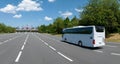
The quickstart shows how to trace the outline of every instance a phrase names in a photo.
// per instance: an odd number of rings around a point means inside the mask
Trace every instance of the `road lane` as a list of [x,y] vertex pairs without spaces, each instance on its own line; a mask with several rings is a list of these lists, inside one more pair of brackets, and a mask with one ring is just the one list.
[[105,44],[113,46],[115,46],[120,48],[120,43],[111,43],[109,42]]
[[[16,38],[17,39],[10,40],[5,43],[0,45],[0,64],[14,64],[14,61],[20,49],[20,48],[22,45],[26,35],[19,34],[20,37]],[[16,35],[15,34],[15,36],[16,36]],[[6,37],[7,37],[7,36],[6,35]]]
[[49,48],[50,48],[63,57],[71,62],[72,62],[74,61],[60,52],[56,51],[57,50],[53,47],[49,45],[48,45],[48,43],[47,43],[40,38],[35,35],[37,38],[45,44],[47,44],[47,46],[49,46]]
[[19,62],[19,60],[22,54],[22,52],[25,46],[29,36],[29,33],[26,37],[24,42],[18,55],[15,61],[15,62]]
[[61,56],[59,55],[54,51],[50,48],[48,47],[50,46],[45,45],[44,42],[43,42],[36,37],[35,36],[35,35],[30,34],[25,46],[23,52],[22,50],[22,54],[19,60],[18,64],[74,64],[72,63]]
[[[104,47],[100,49],[96,49],[82,48],[72,44],[68,44],[63,42],[60,42],[60,40],[55,40],[50,38],[53,36],[49,36],[51,37],[45,35],[39,34],[39,37],[49,44],[50,45],[57,49],[58,50],[73,58],[77,60],[75,61],[79,61],[83,63],[96,64],[96,63],[99,64],[119,64],[120,62],[119,61],[120,57],[115,57],[115,52],[117,56],[119,52],[120,54],[120,51],[118,47],[114,48],[112,47],[104,46]],[[114,56],[113,54],[114,52]]]
[[[42,35],[41,33],[41,36],[42,36],[46,38],[48,38],[48,37],[54,40],[61,40],[61,37],[59,36],[57,37],[53,35],[47,34]],[[120,47],[120,43],[107,42],[106,45],[108,45],[110,47]],[[40,35],[39,33],[38,34]]]
[[[14,37],[20,36],[20,37],[7,41],[4,43],[0,45],[0,64],[120,64],[119,60],[120,58],[120,49],[119,45],[107,44],[109,46],[105,46],[102,48],[97,49],[87,48],[83,48],[73,44],[70,44],[63,42],[60,41],[61,38],[47,34],[29,33],[23,34],[25,33],[20,33],[18,34],[9,34],[5,35],[5,34],[1,36],[0,34],[0,36],[1,40],[3,38],[1,37],[6,38],[4,41],[8,39],[10,39]],[[17,57],[19,58],[17,61]],[[118,47],[113,47],[116,46]]]
[[9,34],[0,34],[0,42],[5,42],[3,41],[8,40],[17,36],[21,35],[22,34],[11,33]]

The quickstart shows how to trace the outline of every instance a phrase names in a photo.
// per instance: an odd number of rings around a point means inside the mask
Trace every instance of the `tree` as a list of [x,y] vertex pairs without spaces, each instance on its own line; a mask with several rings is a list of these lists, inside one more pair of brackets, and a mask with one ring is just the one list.
[[116,32],[118,31],[120,23],[120,18],[119,20],[120,16],[120,13],[119,6],[120,8],[118,0],[89,0],[89,2],[87,6],[85,6],[84,10],[81,16],[82,20],[81,18],[80,24],[83,25],[94,25],[105,26],[106,27],[106,31],[111,33]]
[[64,20],[64,24],[63,22],[64,26],[64,28],[71,27],[69,25],[70,21],[68,17]]
[[14,28],[10,26],[6,26],[5,24],[1,23],[0,24],[0,33],[14,33],[15,32],[15,28]]
[[69,26],[71,27],[80,25],[79,24],[79,19],[76,18],[76,15],[75,18],[74,16],[69,24],[71,24]]
[[62,33],[62,29],[64,28],[63,21],[63,19],[61,17],[57,17],[59,18],[56,18],[53,24],[53,26],[55,29],[55,33],[59,33],[58,34]]
[[53,25],[54,24],[48,24],[50,25],[46,26],[46,32],[49,33],[54,34],[55,33],[55,29]]
[[42,25],[38,27],[38,32],[42,33],[46,33],[46,26],[44,25]]

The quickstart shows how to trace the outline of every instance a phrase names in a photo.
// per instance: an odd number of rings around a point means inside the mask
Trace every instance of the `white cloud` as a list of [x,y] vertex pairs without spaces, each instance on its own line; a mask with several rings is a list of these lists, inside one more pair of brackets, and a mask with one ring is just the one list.
[[21,18],[23,16],[21,14],[17,14],[12,17],[14,18]]
[[83,9],[81,9],[75,8],[75,11],[79,12],[83,12]]
[[43,10],[41,6],[40,8],[40,4],[35,1],[29,0],[23,0],[19,5],[18,3],[18,8],[15,10],[20,11],[39,11]]
[[48,0],[48,2],[55,2],[55,0]]
[[54,20],[50,17],[46,16],[43,18],[47,21],[49,21]]
[[73,13],[68,11],[64,12],[60,12],[61,16],[65,17],[65,18],[73,15]]
[[[42,11],[43,9],[40,5],[40,3],[35,2],[37,1],[29,0],[22,0],[22,2],[21,2],[17,5],[16,6],[9,4],[5,6],[7,7],[0,8],[0,12],[9,13],[15,14],[20,11]],[[41,0],[41,2],[42,2],[42,1]]]
[[9,4],[7,5],[6,6],[6,7],[0,9],[0,11],[6,13],[10,13],[15,14],[17,12],[15,10],[16,8],[17,7],[10,4]]

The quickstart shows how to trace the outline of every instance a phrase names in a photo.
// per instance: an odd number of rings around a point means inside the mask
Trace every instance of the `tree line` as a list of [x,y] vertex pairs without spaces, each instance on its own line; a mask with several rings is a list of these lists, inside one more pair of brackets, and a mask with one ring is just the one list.
[[8,26],[2,23],[0,23],[0,33],[13,33],[17,30],[16,29],[10,26]]
[[70,19],[68,17],[64,19],[60,17],[56,18],[52,24],[46,25],[42,25],[38,27],[39,32],[44,33],[49,33],[58,34],[62,33],[62,29],[64,28],[76,26],[81,25],[85,26],[90,25],[100,26],[104,26],[106,29],[106,33],[107,35],[111,33],[117,33],[119,32],[120,34],[120,1],[118,0],[88,0],[88,2],[86,6],[84,8],[83,6],[83,11],[84,12],[80,13],[79,12],[80,18],[73,17],[70,21]]
[[70,20],[68,17],[64,19],[61,17],[56,18],[53,23],[46,26],[47,25],[42,25],[38,27],[38,31],[41,33],[48,33],[57,34],[61,34],[62,33],[62,29],[70,27],[77,26],[79,25],[79,20],[80,19],[76,18],[76,16]]

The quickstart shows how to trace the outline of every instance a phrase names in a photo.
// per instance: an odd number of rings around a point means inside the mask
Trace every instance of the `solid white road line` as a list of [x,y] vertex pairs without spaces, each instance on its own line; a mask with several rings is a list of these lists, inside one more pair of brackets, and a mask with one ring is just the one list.
[[56,51],[56,49],[54,47],[50,46],[49,46],[52,50]]
[[111,53],[111,55],[113,55],[120,56],[120,53]]
[[72,62],[73,62],[73,60],[63,54],[59,52],[57,52],[57,53],[66,59]]
[[20,51],[15,61],[15,62],[19,62],[20,57],[22,53],[22,51]]
[[104,46],[113,47],[118,47],[116,46],[110,45],[106,45]]
[[93,51],[101,53],[103,53],[103,51],[97,50],[93,50]]

